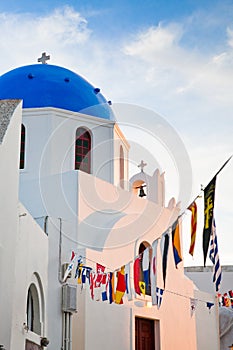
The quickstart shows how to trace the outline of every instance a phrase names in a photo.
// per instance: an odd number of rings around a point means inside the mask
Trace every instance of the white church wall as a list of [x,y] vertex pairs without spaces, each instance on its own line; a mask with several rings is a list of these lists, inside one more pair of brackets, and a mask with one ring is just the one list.
[[[218,305],[218,301],[215,296],[198,290],[194,290],[194,296],[197,300],[197,304],[195,310],[196,323],[197,335],[197,349],[214,349],[219,350],[220,348],[219,328]],[[206,302],[210,302],[214,304],[210,309],[206,307]]]
[[[189,267],[185,267],[185,273],[189,278],[193,280],[195,284],[199,289],[208,293],[215,293],[215,285],[213,282],[213,266],[205,266],[207,267],[199,266],[191,266]],[[233,289],[233,266],[231,265],[222,265],[221,267],[222,273],[222,277],[219,292],[220,293],[222,294],[227,293]]]
[[91,173],[109,182],[113,182],[113,129],[114,123],[100,118],[96,118],[78,113],[70,112],[52,108],[41,108],[39,109],[28,109],[23,111],[23,122],[26,128],[26,164],[25,168],[21,173],[25,178],[29,179],[40,176],[41,177],[74,170],[75,156],[75,138],[77,127],[85,127],[92,135]]
[[[11,349],[24,348],[26,339],[30,340],[39,345],[41,337],[47,336],[47,330],[48,324],[47,320],[48,308],[47,304],[48,282],[48,275],[47,271],[48,261],[48,237],[41,229],[33,219],[22,204],[18,204],[19,224],[19,229],[16,239],[14,243],[17,248],[16,254],[15,275],[13,305],[12,334]],[[35,285],[38,293],[39,301],[39,315],[40,323],[39,328],[41,329],[40,334],[28,330],[26,310],[27,310],[27,300],[28,290],[31,284]]]
[[[0,161],[1,165],[0,180],[0,191],[1,195],[0,200],[0,222],[1,226],[0,233],[0,284],[1,288],[0,295],[0,304],[1,326],[0,343],[4,345],[7,349],[11,349],[10,344],[12,332],[11,326],[13,313],[13,302],[15,287],[15,275],[14,271],[16,260],[16,253],[17,247],[13,243],[16,241],[18,229],[18,213],[17,209],[18,199],[18,177],[19,155],[19,143],[21,119],[22,108],[22,104],[20,101],[6,102],[16,107],[13,107],[12,115],[9,115],[10,121],[0,146]],[[2,100],[1,104],[5,102]]]
[[85,325],[86,329],[86,343],[85,350],[100,349],[120,349],[124,350],[133,349],[131,342],[132,327],[132,323],[130,315],[130,309],[126,307],[119,305],[114,304],[110,305],[106,303],[93,301],[87,298],[86,309],[86,321]]

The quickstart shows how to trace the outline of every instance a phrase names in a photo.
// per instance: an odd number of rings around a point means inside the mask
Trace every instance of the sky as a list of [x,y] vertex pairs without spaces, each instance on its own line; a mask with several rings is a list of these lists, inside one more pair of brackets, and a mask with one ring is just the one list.
[[[44,51],[51,56],[49,63],[66,67],[82,76],[95,86],[99,87],[107,100],[111,100],[116,108],[123,105],[123,110],[130,111],[129,125],[122,124],[126,136],[133,145],[131,149],[138,152],[131,163],[131,172],[138,172],[137,162],[140,164],[142,151],[145,150],[146,171],[150,173],[158,166],[165,174],[167,189],[167,201],[172,195],[178,200],[179,194],[189,187],[188,196],[183,203],[186,207],[201,192],[201,185],[205,187],[225,161],[233,154],[233,14],[233,2],[225,0],[136,0],[101,1],[79,0],[63,1],[59,0],[33,1],[0,0],[0,30],[1,34],[0,49],[1,53],[0,66],[0,75],[21,65],[34,64]],[[233,160],[231,160],[217,177],[215,208],[215,215],[218,238],[220,259],[222,264],[233,264],[233,221],[232,208],[233,186]],[[203,197],[198,199],[198,232],[194,259],[185,254],[185,265],[203,265],[202,253]],[[186,212],[183,219],[183,239],[184,251],[188,251],[190,215]],[[134,118],[132,106],[136,106],[141,114]],[[142,137],[138,134],[141,123],[145,125]],[[161,125],[166,128],[167,133],[161,134]],[[169,141],[165,141],[164,134]]]

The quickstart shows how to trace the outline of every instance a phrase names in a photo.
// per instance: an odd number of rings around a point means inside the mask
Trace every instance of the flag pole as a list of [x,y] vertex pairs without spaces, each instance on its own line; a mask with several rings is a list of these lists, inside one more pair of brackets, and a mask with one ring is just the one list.
[[227,160],[216,173],[212,178],[211,181],[201,190],[203,191],[207,188],[210,182],[221,172],[226,165],[231,159],[233,155],[231,155]]

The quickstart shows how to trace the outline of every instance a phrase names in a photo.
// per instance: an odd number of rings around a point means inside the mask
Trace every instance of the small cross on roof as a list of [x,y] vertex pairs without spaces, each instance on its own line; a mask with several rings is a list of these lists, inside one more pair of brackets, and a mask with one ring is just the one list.
[[145,172],[143,171],[144,167],[148,164],[143,162],[145,161],[141,160],[141,162],[138,166],[140,169],[141,167],[141,172]]
[[43,64],[47,64],[47,62],[45,61],[50,60],[50,55],[46,55],[46,52],[43,52],[41,57],[39,59],[38,57],[38,62],[41,62]]

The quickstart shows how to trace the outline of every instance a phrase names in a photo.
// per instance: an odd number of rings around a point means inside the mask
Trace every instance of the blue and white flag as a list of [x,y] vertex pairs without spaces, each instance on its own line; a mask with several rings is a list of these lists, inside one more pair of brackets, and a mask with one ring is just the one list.
[[160,307],[162,302],[163,292],[164,294],[164,289],[163,289],[156,287],[156,292],[157,302],[157,306],[159,310]]
[[215,283],[215,287],[217,293],[218,292],[220,288],[221,278],[221,268],[219,259],[218,248],[216,231],[215,220],[213,220],[211,234],[210,249],[209,253],[209,257],[213,264],[213,283]]
[[[70,262],[64,274],[64,276],[62,282],[65,282],[72,270],[73,270],[76,258],[77,258],[77,255],[73,252],[75,251],[72,251],[71,256]],[[78,259],[78,262],[82,260],[82,259],[81,255]]]
[[149,247],[147,247],[143,252],[142,262],[143,278],[146,286],[146,290],[149,286],[150,279],[149,272],[149,262],[150,264],[149,255]]

